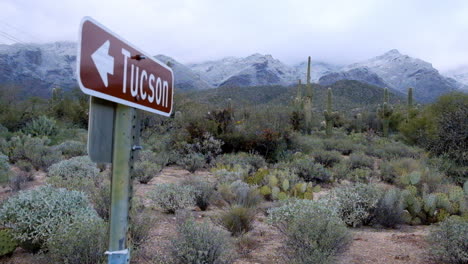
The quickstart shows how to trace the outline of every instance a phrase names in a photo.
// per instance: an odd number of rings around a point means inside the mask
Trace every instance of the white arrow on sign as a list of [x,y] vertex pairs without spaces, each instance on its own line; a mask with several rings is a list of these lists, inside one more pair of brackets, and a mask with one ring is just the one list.
[[108,87],[108,77],[107,73],[113,75],[114,73],[114,59],[113,57],[109,55],[110,42],[108,39],[104,44],[99,47],[91,56],[94,63],[100,75],[100,76],[104,83],[105,87]]

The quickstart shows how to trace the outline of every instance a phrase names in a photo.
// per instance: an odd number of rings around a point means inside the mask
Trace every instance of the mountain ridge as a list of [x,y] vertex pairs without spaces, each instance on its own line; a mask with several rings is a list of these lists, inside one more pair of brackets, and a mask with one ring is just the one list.
[[[312,60],[311,75],[311,81],[327,85],[343,79],[354,80],[382,87],[387,87],[406,94],[407,87],[415,87],[415,98],[422,102],[430,102],[442,94],[466,87],[454,79],[443,76],[428,62],[402,54],[398,50],[394,49],[381,55],[359,62],[343,66]],[[256,53],[243,58],[230,57],[198,63],[185,65],[166,55],[160,55],[154,56],[165,63],[169,62],[175,74],[175,86],[181,90],[200,90],[223,87],[275,85],[286,86],[297,84],[299,79],[305,84],[307,64],[306,60],[293,65],[288,65],[270,55]],[[76,86],[76,43],[72,42],[54,42],[56,43],[0,45],[0,68],[4,70],[0,71],[0,84],[6,84],[24,86],[31,86],[30,95],[48,96],[54,87],[61,87],[68,88]]]

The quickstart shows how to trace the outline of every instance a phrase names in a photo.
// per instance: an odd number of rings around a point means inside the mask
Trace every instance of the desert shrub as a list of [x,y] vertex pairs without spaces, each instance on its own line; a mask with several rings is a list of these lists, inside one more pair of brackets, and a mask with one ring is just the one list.
[[7,156],[0,153],[0,184],[7,184],[10,180],[10,174],[11,176],[9,160]]
[[262,156],[243,152],[238,152],[240,153],[230,154],[224,154],[217,157],[215,161],[215,165],[220,166],[234,167],[237,165],[243,165],[248,167],[252,169],[252,171],[255,171],[266,166],[267,164],[265,160]]
[[468,122],[465,120],[468,115],[468,95],[461,93],[442,96],[431,106],[437,114],[435,120],[437,129],[434,138],[428,147],[430,151],[438,155],[445,155],[461,165],[464,164],[468,164],[468,138],[467,134],[468,128]]
[[319,163],[325,167],[328,168],[332,167],[336,164],[338,163],[342,160],[341,155],[339,152],[335,151],[325,151],[321,150],[323,151],[313,151],[312,154],[314,161]]
[[345,139],[329,138],[331,139],[327,139],[323,140],[324,148],[325,150],[332,151],[337,151],[343,154],[344,155],[349,155],[353,152],[363,149],[363,146],[359,144],[356,144],[349,140]]
[[453,160],[448,157],[448,155],[441,155],[437,157],[433,157],[427,161],[431,167],[435,168],[453,180],[453,182],[461,186],[468,178],[468,162],[466,165],[458,164]]
[[203,211],[205,211],[208,207],[212,201],[216,192],[213,184],[199,180],[190,180],[186,182],[185,181],[184,185],[189,185],[193,187],[194,192],[195,204]]
[[234,262],[233,244],[229,234],[224,231],[218,229],[208,223],[196,223],[191,219],[189,219],[177,225],[177,235],[171,242],[171,254],[174,260],[173,263],[182,264],[190,263],[193,264],[199,263],[214,264],[228,264]]
[[203,157],[203,163],[207,163],[209,164],[215,159],[217,155],[221,153],[221,146],[224,144],[223,141],[215,138],[209,133],[204,133],[199,137],[193,139],[193,142],[189,143],[184,141],[175,143],[174,146],[177,152],[182,156],[186,157],[196,153]]
[[138,159],[133,166],[134,168],[132,171],[132,177],[136,178],[138,182],[146,184],[158,173],[162,170],[163,163],[158,163],[156,159],[156,154],[151,151],[144,150],[140,154]]
[[66,160],[64,160],[53,165],[49,168],[48,177],[59,177],[65,179],[72,178],[95,178],[99,175],[99,170],[94,162],[92,162],[88,156],[79,156],[81,157],[76,157]]
[[385,227],[392,228],[396,227],[398,225],[403,223],[403,203],[400,190],[395,188],[393,188],[386,191],[385,193],[380,199],[375,210],[374,223]]
[[175,184],[161,184],[156,186],[150,194],[150,198],[160,207],[165,211],[174,214],[177,210],[186,208],[195,205],[194,195],[194,191],[193,187],[189,186],[183,186]]
[[90,188],[86,191],[91,201],[94,208],[99,216],[105,220],[109,219],[110,214],[111,198],[111,185],[110,180],[104,179],[92,188]]
[[348,179],[348,175],[350,174],[351,170],[348,163],[346,162],[340,162],[332,168],[332,170],[333,178],[339,181],[346,180]]
[[66,188],[71,190],[75,190],[87,192],[92,188],[99,183],[100,179],[99,174],[99,170],[96,166],[96,164],[91,161],[88,156],[81,156],[79,157],[75,157],[68,160],[64,160],[52,165],[49,169],[47,182],[55,187]]
[[34,176],[33,172],[34,168],[32,164],[28,161],[24,160],[20,160],[16,162],[15,166],[16,166],[27,175],[27,181],[32,181],[34,180]]
[[278,227],[286,236],[286,244],[284,250],[284,255],[285,263],[332,263],[335,256],[346,248],[351,241],[351,236],[345,225],[333,209],[317,201],[305,200],[287,200],[282,206],[275,208],[269,210],[268,222]]
[[352,153],[350,156],[348,161],[351,169],[363,168],[367,168],[371,169],[373,168],[374,160],[371,158],[362,153]]
[[221,166],[213,168],[211,171],[216,179],[218,185],[219,184],[229,184],[235,181],[240,180],[244,180],[249,174],[249,168],[244,167],[240,165],[234,165],[236,166],[232,167]]
[[19,160],[25,160],[29,161],[33,165],[35,169],[42,169],[46,170],[51,165],[61,160],[62,157],[60,152],[54,150],[47,145],[51,142],[49,139],[45,137],[41,138],[21,135],[12,137],[9,143],[9,151],[8,155],[11,161],[15,162]]
[[87,146],[83,142],[72,140],[68,140],[58,145],[53,147],[54,150],[57,151],[61,152],[66,158],[68,158],[87,155]]
[[50,186],[43,186],[36,189],[21,192],[4,202],[0,209],[0,224],[11,229],[14,237],[21,242],[22,247],[33,250],[41,248],[53,232],[55,232],[59,225],[65,223],[72,224],[73,216],[78,215],[96,217],[96,213],[89,205],[88,199],[82,192],[70,191],[63,189],[56,189]]
[[326,169],[319,163],[314,163],[312,158],[309,156],[302,156],[294,159],[289,163],[289,167],[300,177],[306,181],[323,182],[328,182],[331,177],[330,172]]
[[453,216],[441,223],[432,231],[429,237],[429,240],[432,244],[430,251],[431,255],[438,260],[448,263],[462,264],[468,262],[468,221],[459,217]]
[[132,248],[135,249],[139,249],[150,237],[150,229],[154,226],[155,218],[152,213],[150,208],[146,208],[139,199],[133,199],[131,209],[129,213],[129,236]]
[[375,185],[369,184],[361,184],[359,183],[354,185],[344,186],[333,189],[327,197],[325,202],[329,204],[332,207],[336,207],[340,218],[349,226],[356,227],[363,225],[369,224],[372,219],[373,219],[377,205],[381,196],[381,192]]
[[298,134],[294,134],[291,138],[292,143],[291,144],[293,149],[300,151],[304,153],[312,153],[315,151],[323,150],[324,148],[324,144],[323,139],[322,139],[318,137],[314,137],[307,135]]
[[256,206],[263,200],[259,192],[255,186],[251,186],[248,184],[239,180],[235,181],[230,184],[226,184],[219,186],[219,192],[224,200],[231,205],[237,205],[248,208],[252,208]]
[[57,125],[55,120],[52,119],[45,116],[39,116],[38,118],[33,120],[26,124],[24,128],[23,129],[23,133],[33,136],[46,136],[48,137],[57,135],[59,129]]
[[402,143],[398,142],[390,142],[392,143],[387,143],[380,146],[370,146],[366,149],[365,154],[386,160],[406,158],[419,158],[420,155],[418,150],[416,148],[408,146]]
[[28,173],[21,171],[15,171],[17,172],[13,172],[10,174],[9,185],[12,191],[15,192],[20,191],[23,187],[26,182],[28,182],[29,177]]
[[90,217],[86,215],[77,217],[74,217],[73,221],[65,221],[60,224],[50,236],[47,240],[46,246],[48,250],[47,256],[54,263],[81,264],[91,264],[104,263],[107,257],[103,253],[107,248],[107,225],[103,220],[98,217]]
[[205,163],[205,158],[202,154],[196,153],[190,153],[183,157],[177,161],[177,164],[181,166],[185,169],[192,173],[193,173],[197,170],[204,167]]
[[225,228],[232,233],[233,236],[238,236],[243,234],[253,229],[253,225],[252,224],[254,220],[255,213],[254,213],[253,209],[240,206],[233,206],[227,211],[222,213],[219,219],[220,224]]

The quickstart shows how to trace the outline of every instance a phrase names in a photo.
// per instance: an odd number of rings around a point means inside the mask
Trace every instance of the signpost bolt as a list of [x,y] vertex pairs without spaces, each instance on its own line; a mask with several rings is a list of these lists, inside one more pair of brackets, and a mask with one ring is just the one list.
[[144,148],[141,146],[134,145],[133,147],[132,145],[132,149],[133,151],[137,150],[141,150]]
[[139,54],[134,57],[136,60],[141,60],[146,59],[146,56],[145,55],[141,55]]

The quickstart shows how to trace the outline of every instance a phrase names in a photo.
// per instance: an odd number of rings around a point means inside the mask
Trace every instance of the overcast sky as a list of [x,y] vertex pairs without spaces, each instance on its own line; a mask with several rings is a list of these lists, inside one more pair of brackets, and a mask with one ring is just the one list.
[[300,62],[310,55],[313,59],[332,63],[345,64],[364,60],[395,48],[401,52],[430,62],[441,71],[468,63],[468,0],[285,0],[281,1],[271,0],[260,1],[250,0],[135,0],[131,1],[83,0],[72,1],[62,0],[0,0],[0,43],[11,43],[11,38],[25,42],[77,41],[79,23],[83,16],[91,16],[148,53],[168,55],[183,63],[197,62],[229,56],[245,56],[255,53],[270,54],[288,64]]

